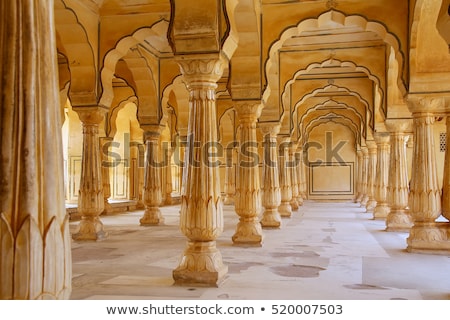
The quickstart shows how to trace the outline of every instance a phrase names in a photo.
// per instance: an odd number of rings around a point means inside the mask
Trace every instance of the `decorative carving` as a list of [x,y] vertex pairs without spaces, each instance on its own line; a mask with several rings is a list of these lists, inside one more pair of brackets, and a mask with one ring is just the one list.
[[[215,88],[217,86],[216,82],[221,78],[225,65],[227,65],[225,57],[220,57],[216,55],[213,55],[209,58],[202,58],[200,59],[196,56],[191,57],[187,56],[177,56],[176,59],[179,65],[180,65],[180,69],[188,85],[205,82]],[[209,92],[200,90],[198,91],[191,91],[191,94],[203,95],[203,99],[206,99],[205,95]]]
[[413,227],[411,228],[409,236],[407,239],[407,245],[408,243],[407,251],[410,252],[422,253],[443,254],[447,255],[450,251],[450,223],[427,223],[415,222]]
[[367,141],[369,156],[368,168],[367,183],[367,195],[366,212],[373,212],[376,205],[375,194],[375,184],[377,164],[377,144],[373,141]]
[[261,212],[261,195],[259,175],[259,162],[250,156],[250,154],[258,154],[257,146],[256,127],[256,121],[261,109],[261,101],[256,101],[253,103],[245,102],[236,104],[235,108],[237,111],[240,127],[240,150],[238,156],[238,177],[236,185],[235,209],[240,218],[236,231],[232,238],[234,244],[261,245],[263,238],[261,225],[259,221],[259,216]]
[[231,148],[226,150],[226,155],[227,159],[226,161],[224,190],[225,194],[224,205],[234,205],[235,188],[236,178],[236,165],[234,159],[235,150]]
[[172,181],[172,167],[171,163],[172,151],[170,147],[169,146],[165,153],[165,165],[166,163],[165,169],[165,173],[166,177],[165,182],[166,180],[165,191],[165,197],[164,204],[167,205],[171,205],[172,203],[172,192],[173,188]]
[[108,145],[113,139],[110,137],[102,137],[99,139],[100,143],[100,149],[102,164],[101,163],[102,175],[103,192],[104,202],[104,209],[102,213],[105,215],[111,212],[111,206],[108,200],[111,195],[110,176],[109,171],[109,167],[106,163],[108,155]]
[[442,215],[450,221],[450,116],[447,116],[446,121],[446,145],[444,165],[443,189],[442,196]]
[[297,201],[299,206],[302,206],[303,204],[304,191],[303,188],[303,178],[304,180],[303,173],[303,164],[302,162],[303,150],[300,146],[300,148],[297,148],[297,151],[295,155],[296,163],[297,185],[298,183],[298,194]]
[[362,189],[362,185],[363,165],[363,154],[361,150],[357,150],[357,170],[356,187],[356,191],[354,199],[354,203],[361,202],[363,196]]
[[292,213],[292,208],[290,202],[292,198],[291,180],[291,176],[289,167],[287,164],[289,157],[289,142],[288,138],[283,140],[280,145],[280,150],[279,173],[280,181],[281,199],[281,203],[279,207],[279,210],[281,217],[291,217]]
[[298,198],[299,196],[298,182],[297,175],[297,165],[295,157],[295,151],[296,147],[289,149],[289,161],[291,165],[290,165],[289,169],[291,177],[291,182],[292,198],[290,202],[292,210],[298,210],[299,208]]
[[369,199],[368,194],[368,177],[369,157],[368,148],[366,147],[362,147],[363,161],[362,171],[361,188],[362,197],[360,203],[361,207],[365,207],[366,206]]

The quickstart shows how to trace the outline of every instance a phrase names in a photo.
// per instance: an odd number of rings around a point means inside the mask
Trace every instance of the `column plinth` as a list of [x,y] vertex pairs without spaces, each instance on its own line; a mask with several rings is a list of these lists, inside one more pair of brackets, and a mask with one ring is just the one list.
[[99,125],[104,118],[106,110],[96,106],[91,107],[73,107],[78,114],[82,123],[83,129],[83,145],[81,171],[80,187],[78,201],[78,211],[81,216],[78,231],[73,235],[73,239],[78,241],[89,240],[104,240],[108,234],[104,231],[103,224],[99,217],[104,209],[104,203],[103,186],[101,162],[101,156],[99,148],[99,137],[98,135]]
[[281,225],[281,217],[278,208],[281,203],[281,194],[279,182],[277,143],[276,139],[280,129],[280,124],[265,123],[260,125],[260,127],[264,137],[264,157],[263,180],[263,184],[264,196],[262,202],[264,208],[265,208],[261,222],[262,228],[279,228]]
[[144,178],[143,201],[145,208],[144,214],[139,223],[143,226],[152,226],[161,224],[165,221],[159,207],[162,201],[162,191],[160,170],[161,164],[159,161],[159,144],[160,130],[159,126],[155,126],[155,128],[147,128],[152,131],[144,131],[144,139],[146,146],[146,151],[145,174]]
[[224,58],[212,55],[211,57],[185,56],[177,59],[189,92],[189,121],[183,173],[183,183],[181,197],[180,228],[182,232],[188,239],[186,248],[183,254],[179,265],[173,272],[173,277],[176,285],[203,286],[218,286],[223,280],[229,268],[223,264],[222,257],[216,246],[216,239],[223,231],[223,205],[220,192],[219,169],[216,156],[208,153],[208,149],[203,146],[218,143],[217,136],[217,128],[215,91],[217,87],[216,82],[220,79],[226,62]]
[[238,102],[235,106],[239,120],[240,128],[240,146],[238,156],[238,175],[236,183],[235,210],[240,218],[236,231],[232,238],[234,244],[261,246],[263,238],[262,229],[259,219],[261,211],[261,194],[259,174],[259,166],[258,145],[256,135],[256,123],[262,108],[261,101],[250,102],[246,101],[244,102]]
[[389,166],[390,136],[388,132],[383,132],[381,133],[375,133],[374,137],[377,145],[377,164],[376,168],[375,189],[375,193],[376,207],[374,208],[373,215],[374,219],[386,219],[390,211],[390,208],[388,202],[388,194],[389,172]]

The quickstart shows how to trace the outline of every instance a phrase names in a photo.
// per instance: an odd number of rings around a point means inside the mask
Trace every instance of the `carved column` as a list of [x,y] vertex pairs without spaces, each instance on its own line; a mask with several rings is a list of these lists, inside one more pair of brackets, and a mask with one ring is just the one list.
[[1,2],[2,18],[0,22],[0,55],[2,63],[0,82],[0,128],[1,132],[0,175],[1,182],[0,199],[0,300],[13,299],[22,300],[39,299],[69,299],[71,291],[71,244],[68,220],[64,203],[64,179],[60,105],[57,78],[58,71],[54,28],[53,1],[43,0],[30,1],[19,0]]
[[368,170],[367,185],[367,195],[368,197],[366,205],[366,212],[373,212],[376,205],[375,194],[375,183],[377,164],[377,144],[373,141],[367,141],[369,156]]
[[445,152],[444,171],[443,182],[442,203],[442,214],[446,219],[450,221],[450,114],[448,114],[446,118],[446,148]]
[[390,207],[390,211],[386,219],[386,231],[409,231],[413,223],[408,208],[408,198],[409,188],[406,146],[408,139],[408,133],[412,128],[412,121],[405,119],[397,120],[389,119],[385,121],[387,130],[390,132],[390,157],[388,185],[388,202]]
[[291,176],[290,171],[288,164],[289,156],[289,138],[283,138],[280,144],[279,148],[280,152],[279,159],[279,175],[280,181],[281,199],[281,203],[279,207],[279,210],[281,217],[291,217],[292,213],[292,208],[290,202],[292,198],[291,180]]
[[114,138],[108,137],[102,137],[99,139],[100,143],[101,157],[102,162],[101,164],[102,176],[103,190],[104,204],[104,208],[102,214],[107,215],[111,210],[111,206],[108,200],[111,195],[110,175],[109,172],[110,168],[110,164],[108,160],[109,146]]
[[450,248],[450,243],[448,240],[448,229],[445,224],[438,224],[434,221],[441,215],[441,192],[438,181],[435,154],[435,147],[433,127],[436,111],[444,108],[444,100],[442,99],[429,97],[416,99],[408,96],[408,106],[413,114],[414,128],[413,167],[411,178],[411,186],[409,198],[409,203],[410,211],[414,221],[414,225],[411,229],[407,241],[408,245],[407,250],[411,252],[424,252],[443,251],[447,252]]
[[307,166],[305,160],[305,155],[303,152],[302,159],[301,168],[302,172],[302,176],[303,178],[302,183],[303,199],[305,199],[305,200],[309,197],[307,196],[308,192],[308,183]]
[[300,146],[298,146],[297,151],[295,154],[296,164],[297,183],[298,187],[298,194],[297,201],[299,206],[303,205],[303,199],[304,194],[303,185],[303,170],[302,166],[303,166],[302,162],[303,154],[303,148]]
[[361,202],[363,196],[362,189],[362,185],[363,165],[363,153],[361,149],[357,149],[357,165],[356,184],[356,195],[355,193],[354,203]]
[[170,145],[169,145],[165,153],[165,159],[164,164],[165,162],[165,174],[166,178],[165,191],[165,197],[164,204],[167,205],[171,205],[172,203],[172,192],[173,188],[172,181],[172,161],[171,163],[172,151]]
[[368,148],[366,147],[362,147],[361,149],[363,157],[362,168],[361,190],[362,195],[360,203],[361,207],[365,207],[367,203],[369,198],[368,195],[368,175],[369,157]]
[[299,207],[298,199],[299,193],[298,184],[297,169],[297,165],[295,156],[296,146],[291,146],[289,149],[289,169],[291,177],[291,183],[292,197],[290,202],[292,210],[298,211]]
[[373,215],[374,219],[385,219],[387,216],[390,210],[388,203],[388,194],[389,172],[389,157],[390,143],[389,145],[390,138],[389,133],[385,132],[378,132],[380,133],[375,133],[374,137],[377,145],[377,164],[376,168],[375,189],[375,194],[376,206],[374,210]]
[[234,152],[235,154],[234,148],[227,148],[226,151],[226,165],[224,191],[225,195],[224,204],[227,205],[234,205],[235,185],[236,178],[234,158]]
[[142,226],[147,226],[158,225],[164,222],[164,220],[159,207],[162,201],[161,168],[161,163],[159,160],[159,146],[160,128],[157,126],[146,126],[144,133],[144,139],[146,146],[146,150],[145,173],[144,180],[143,199],[145,210],[143,217],[139,220]]
[[281,203],[281,194],[279,182],[278,160],[277,149],[277,143],[276,139],[280,129],[280,124],[276,123],[265,123],[260,125],[260,127],[264,137],[264,157],[263,180],[263,186],[264,194],[262,203],[265,209],[261,223],[262,226],[266,228],[279,228],[281,225],[281,217],[278,208]]
[[180,229],[188,239],[187,246],[184,252],[179,265],[172,273],[176,284],[192,285],[216,286],[221,282],[228,271],[228,267],[223,264],[221,253],[216,246],[216,239],[223,231],[223,206],[220,194],[220,188],[219,169],[216,157],[209,154],[209,150],[204,146],[218,143],[217,136],[216,102],[215,98],[216,82],[220,79],[226,61],[216,56],[199,59],[195,57],[185,56],[177,59],[190,95],[189,102],[189,114],[188,137],[185,153],[185,158],[181,199]]
[[83,143],[80,186],[78,201],[78,212],[81,216],[78,232],[73,235],[73,239],[78,240],[103,240],[107,235],[103,228],[103,224],[99,217],[104,209],[103,185],[101,163],[101,156],[99,148],[99,138],[98,136],[99,124],[103,121],[106,110],[100,107],[92,106],[94,107],[73,107],[78,114],[83,126]]
[[261,196],[259,172],[259,167],[258,146],[256,134],[256,123],[262,108],[261,101],[248,102],[238,102],[235,106],[239,120],[240,130],[240,148],[238,156],[238,174],[236,184],[235,209],[240,218],[236,231],[232,238],[234,244],[240,244],[261,245],[263,238],[261,225],[259,221],[259,216],[261,212]]

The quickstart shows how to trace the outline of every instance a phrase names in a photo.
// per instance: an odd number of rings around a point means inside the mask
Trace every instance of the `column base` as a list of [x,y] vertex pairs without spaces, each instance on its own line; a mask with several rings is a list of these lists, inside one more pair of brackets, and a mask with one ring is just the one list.
[[261,226],[264,228],[280,228],[281,224],[281,218],[280,213],[279,213],[277,208],[265,208],[261,222]]
[[376,200],[370,199],[369,199],[366,204],[366,211],[367,213],[374,212],[374,210],[377,204]]
[[297,197],[297,202],[299,206],[303,206],[303,198],[300,196]]
[[280,206],[279,205],[278,210],[279,212],[281,217],[286,218],[290,218],[292,214],[292,208],[290,203],[288,202],[282,202]]
[[258,246],[262,246],[263,237],[261,224],[257,219],[253,219],[249,221],[246,221],[241,218],[241,219],[237,225],[235,234],[231,237],[234,245]]
[[373,212],[373,218],[377,220],[377,219],[384,220],[386,219],[390,211],[390,207],[386,204],[385,203],[383,204],[377,204]]
[[164,219],[159,208],[157,207],[153,207],[151,208],[146,208],[145,211],[144,215],[140,220],[140,225],[143,226],[150,226],[159,225],[163,223]]
[[370,198],[366,195],[363,195],[361,200],[360,202],[360,206],[362,207],[366,207],[367,203],[369,199]]
[[415,222],[414,226],[411,228],[409,237],[407,239],[407,245],[408,243],[407,251],[417,253],[440,254],[446,255],[450,254],[450,222]]
[[223,282],[228,271],[228,267],[222,263],[222,256],[216,246],[216,241],[198,242],[189,241],[186,249],[182,257],[179,265],[173,272],[173,278],[175,282],[175,285],[186,286],[209,287],[218,287]]
[[226,195],[223,202],[225,206],[226,205],[234,205],[234,198],[230,196]]
[[82,220],[80,221],[79,228],[78,232],[72,235],[73,240],[80,241],[99,241],[104,240],[108,237],[108,233],[103,230],[103,224],[98,217],[93,218],[91,217],[82,217]]
[[290,201],[291,208],[292,210],[297,211],[299,209],[299,205],[297,200],[298,199],[294,198]]
[[164,205],[172,205],[173,203],[173,202],[172,198],[170,194],[167,194],[164,201]]
[[361,201],[362,197],[363,196],[359,193],[357,193],[354,198],[353,201],[355,203],[357,203]]
[[413,220],[408,211],[404,210],[394,210],[392,208],[386,219],[386,231],[391,232],[409,232],[411,228],[413,225]]

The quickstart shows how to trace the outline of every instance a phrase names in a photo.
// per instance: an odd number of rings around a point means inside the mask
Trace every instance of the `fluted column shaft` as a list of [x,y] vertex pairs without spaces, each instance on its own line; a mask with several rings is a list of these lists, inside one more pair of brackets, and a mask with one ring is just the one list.
[[389,172],[389,164],[390,166],[389,157],[390,146],[389,144],[390,138],[389,133],[385,132],[380,133],[375,133],[374,137],[377,145],[377,161],[375,183],[375,194],[376,206],[373,215],[374,219],[385,219],[387,216],[390,210],[388,203],[388,194]]
[[297,181],[298,189],[298,194],[297,201],[299,206],[302,206],[304,197],[303,182],[304,177],[303,176],[303,162],[302,164],[303,158],[303,148],[298,146],[296,154],[295,152],[296,166]]
[[362,185],[363,165],[363,154],[362,150],[357,150],[357,167],[356,186],[356,192],[355,197],[353,201],[356,203],[361,201],[363,196],[362,189]]
[[292,208],[290,202],[292,198],[291,180],[291,176],[289,167],[288,163],[289,157],[289,140],[283,139],[279,147],[280,152],[279,157],[279,173],[281,196],[281,203],[279,207],[279,210],[281,217],[291,217],[292,213]]
[[223,263],[221,254],[216,245],[216,240],[223,230],[223,205],[220,192],[220,177],[217,156],[209,151],[210,147],[218,143],[217,134],[216,101],[215,97],[216,83],[221,77],[226,61],[218,57],[204,58],[186,56],[177,60],[186,82],[189,93],[189,116],[188,133],[183,174],[183,184],[181,196],[180,228],[184,235],[189,239],[179,265],[172,273],[176,284],[189,285],[216,286],[222,281],[228,270]]
[[234,203],[235,187],[236,176],[235,169],[235,164],[233,160],[234,159],[233,155],[235,151],[234,152],[234,148],[230,148],[226,149],[226,161],[225,176],[224,191],[225,195],[224,204],[227,205],[233,205]]
[[256,123],[262,108],[261,101],[247,102],[238,102],[235,106],[239,120],[240,130],[240,146],[238,156],[238,174],[236,184],[235,209],[240,218],[235,233],[232,238],[234,244],[238,244],[261,245],[263,238],[261,225],[259,221],[259,217],[262,208],[259,169],[258,145],[256,134]]
[[113,139],[110,137],[101,137],[100,140],[100,150],[102,163],[101,164],[102,176],[103,190],[104,204],[104,208],[102,214],[107,214],[111,210],[111,206],[108,200],[111,196],[110,173],[109,175],[110,166],[108,160],[108,155],[109,149],[108,147],[111,143]]
[[143,217],[139,220],[142,226],[147,226],[158,225],[164,222],[164,220],[159,207],[162,201],[161,167],[161,163],[159,160],[159,143],[160,131],[159,126],[153,126],[156,128],[146,128],[144,132],[144,139],[146,146],[146,152],[145,171],[144,180],[143,199],[145,210]]
[[409,213],[408,206],[408,199],[409,189],[406,144],[408,140],[408,135],[407,131],[411,130],[412,124],[404,120],[386,120],[386,126],[390,133],[390,157],[388,186],[388,202],[390,207],[390,211],[386,219],[386,231],[409,231],[412,225],[412,219]]
[[368,179],[369,159],[368,147],[363,147],[362,150],[363,158],[361,186],[361,190],[362,195],[360,203],[361,207],[365,207],[367,203],[369,198],[368,195]]
[[289,148],[289,169],[291,177],[291,181],[292,197],[290,202],[292,210],[298,210],[299,208],[298,198],[299,196],[298,182],[297,171],[297,160],[295,156],[296,146],[292,146],[294,147]]
[[263,190],[264,194],[262,202],[264,208],[265,208],[261,222],[261,225],[265,228],[279,228],[281,225],[281,217],[278,208],[281,203],[281,194],[279,180],[277,142],[277,135],[280,129],[280,124],[269,124],[261,124],[260,127],[264,137],[264,156],[263,179]]
[[35,299],[69,299],[71,291],[71,244],[68,220],[65,208],[62,141],[61,132],[61,114],[57,76],[58,72],[53,10],[55,4],[50,0],[38,0],[32,1],[18,0],[16,1],[2,1],[1,6],[2,18],[0,22],[0,55],[2,63],[0,82],[0,142],[1,146],[0,161],[1,182],[0,199],[0,299],[30,300]]
[[448,114],[446,118],[446,146],[444,166],[443,186],[442,199],[442,215],[450,221],[450,114]]
[[79,226],[79,230],[72,236],[76,240],[103,240],[107,235],[103,228],[103,224],[99,217],[104,209],[103,182],[102,178],[101,157],[99,146],[99,125],[104,118],[105,110],[99,107],[86,107],[74,108],[78,114],[82,123],[83,131],[83,144],[81,170],[80,187],[78,201],[78,212],[81,216],[81,220]]
[[369,160],[368,166],[367,189],[367,193],[368,199],[366,205],[366,212],[373,212],[376,205],[375,194],[375,184],[377,165],[377,144],[373,141],[368,141],[367,144],[368,144]]
[[173,204],[172,203],[172,192],[173,188],[172,181],[172,164],[171,160],[172,154],[172,150],[170,146],[169,145],[165,153],[165,159],[164,164],[165,162],[165,175],[166,179],[165,190],[165,197],[164,204],[169,205]]

